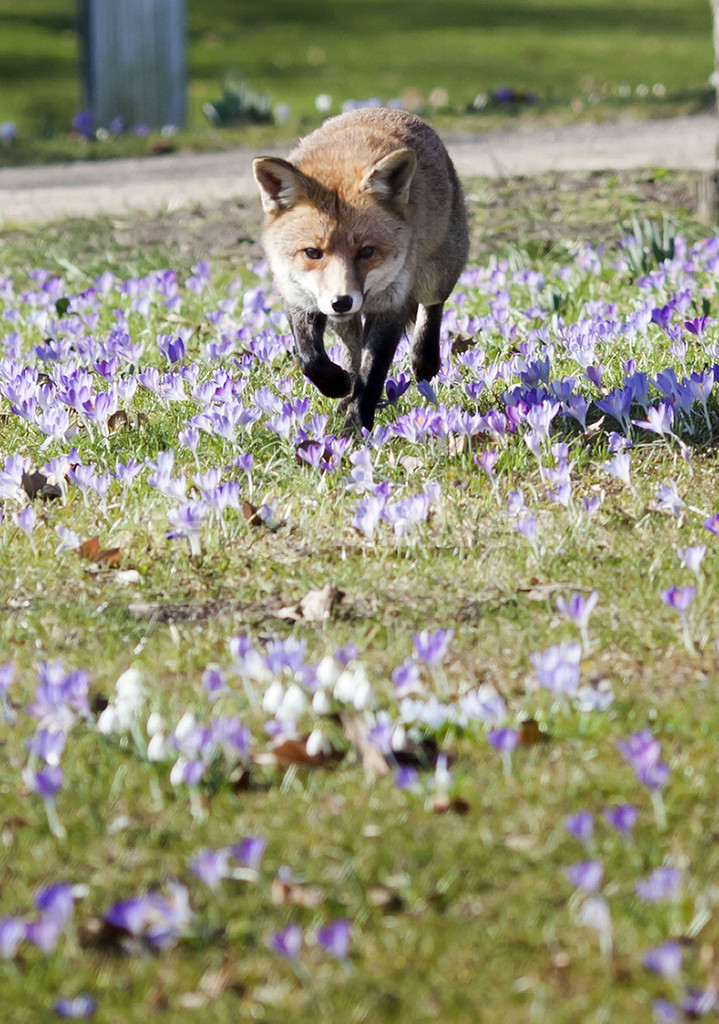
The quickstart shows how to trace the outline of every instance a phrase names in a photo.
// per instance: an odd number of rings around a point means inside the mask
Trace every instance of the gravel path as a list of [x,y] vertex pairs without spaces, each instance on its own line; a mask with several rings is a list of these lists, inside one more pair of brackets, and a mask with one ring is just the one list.
[[[254,152],[239,149],[230,152],[207,154],[182,153],[156,157],[33,167],[0,169],[0,227],[49,222],[65,217],[171,210],[194,203],[253,198],[257,193],[250,169]],[[448,139],[448,145],[460,175],[496,178],[533,175],[556,171],[626,170],[652,167],[706,172],[714,166],[719,127],[716,117],[707,114],[661,121],[566,125],[555,128],[525,128],[487,132],[477,137]]]

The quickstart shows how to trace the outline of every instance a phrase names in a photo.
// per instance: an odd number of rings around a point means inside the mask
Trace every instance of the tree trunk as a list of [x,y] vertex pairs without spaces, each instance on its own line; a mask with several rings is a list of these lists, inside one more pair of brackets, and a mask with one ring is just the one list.
[[[715,167],[702,178],[699,184],[697,214],[702,223],[714,225],[719,221],[719,137],[716,152]],[[713,82],[715,90],[715,100],[717,113],[719,117],[719,0],[710,0],[712,10],[714,55],[715,59]]]

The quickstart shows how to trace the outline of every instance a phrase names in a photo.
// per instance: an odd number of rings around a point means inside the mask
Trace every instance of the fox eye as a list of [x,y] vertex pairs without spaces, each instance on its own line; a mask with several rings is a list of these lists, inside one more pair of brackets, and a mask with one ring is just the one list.
[[371,258],[375,250],[373,246],[369,245],[365,245],[359,249],[357,254],[358,258],[363,260]]
[[311,247],[307,247],[302,250],[304,254],[308,259],[313,260],[317,260],[321,259],[323,255],[322,250],[317,248]]

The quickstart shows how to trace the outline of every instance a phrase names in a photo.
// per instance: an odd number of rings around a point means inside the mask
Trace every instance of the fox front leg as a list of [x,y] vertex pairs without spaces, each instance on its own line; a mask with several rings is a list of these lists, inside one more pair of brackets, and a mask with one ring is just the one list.
[[413,372],[418,381],[424,380],[429,381],[438,373],[440,366],[440,330],[443,307],[443,302],[429,306],[420,305],[418,309],[411,347],[411,360]]
[[329,359],[324,346],[323,336],[327,322],[327,316],[318,312],[309,312],[301,310],[290,310],[287,314],[295,341],[298,358],[303,373],[326,397],[337,398],[349,394],[353,382],[349,373]]
[[371,430],[374,422],[375,413],[392,360],[405,327],[406,319],[404,315],[388,321],[368,314],[366,318],[360,366],[354,381],[352,392],[346,405],[346,423],[350,425]]

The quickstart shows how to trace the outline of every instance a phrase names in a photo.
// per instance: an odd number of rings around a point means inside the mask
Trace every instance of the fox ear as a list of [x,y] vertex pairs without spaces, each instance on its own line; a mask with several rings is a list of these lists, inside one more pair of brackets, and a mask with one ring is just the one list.
[[363,190],[372,193],[381,201],[394,208],[403,209],[409,200],[410,187],[416,169],[417,159],[415,151],[409,148],[403,148],[395,151],[384,157],[371,168],[363,181]]
[[267,214],[276,214],[291,208],[305,191],[305,179],[301,172],[290,163],[280,158],[262,157],[253,160],[253,175],[259,187],[263,209]]

